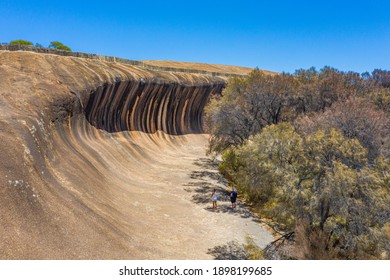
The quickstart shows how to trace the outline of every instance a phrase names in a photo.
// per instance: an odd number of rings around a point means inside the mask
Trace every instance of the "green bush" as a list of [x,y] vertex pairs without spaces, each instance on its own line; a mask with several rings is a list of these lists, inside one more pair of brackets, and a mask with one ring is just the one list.
[[[230,177],[236,179],[239,187],[260,203],[261,213],[284,225],[286,230],[295,231],[297,243],[304,258],[311,259],[321,258],[330,259],[363,259],[380,258],[387,249],[388,237],[385,233],[388,226],[386,217],[390,212],[389,161],[381,156],[375,164],[369,164],[366,150],[357,140],[345,137],[341,131],[334,129],[327,131],[320,130],[307,135],[299,135],[290,123],[279,123],[265,128],[233,153],[224,153],[223,171],[231,173]],[[240,164],[237,168],[231,168],[237,160]]]
[[14,40],[9,43],[11,45],[33,45],[32,42],[25,40]]
[[52,48],[62,50],[71,51],[71,49],[67,46],[63,44],[62,43],[57,41],[54,41],[50,43],[49,48]]

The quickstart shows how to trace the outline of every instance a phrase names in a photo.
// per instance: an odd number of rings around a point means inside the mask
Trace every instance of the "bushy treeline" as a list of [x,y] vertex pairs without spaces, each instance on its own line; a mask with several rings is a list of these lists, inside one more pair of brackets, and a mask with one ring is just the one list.
[[377,259],[390,257],[390,81],[390,72],[379,70],[361,75],[353,72],[343,72],[327,67],[318,72],[314,68],[297,71],[293,74],[267,75],[256,69],[246,78],[234,78],[230,80],[222,95],[212,100],[206,108],[206,124],[211,135],[209,152],[222,153],[221,173],[238,187],[257,208],[262,215],[278,223],[290,237],[295,237],[288,251],[279,250],[279,258],[336,259]]
[[[52,41],[49,45],[48,48],[52,48],[62,50],[71,51],[71,49],[67,46],[60,42],[56,41]],[[20,45],[33,46],[33,43],[31,41],[19,39],[20,40],[14,40],[9,43],[11,45]],[[36,43],[34,46],[39,48],[43,48],[43,45]]]

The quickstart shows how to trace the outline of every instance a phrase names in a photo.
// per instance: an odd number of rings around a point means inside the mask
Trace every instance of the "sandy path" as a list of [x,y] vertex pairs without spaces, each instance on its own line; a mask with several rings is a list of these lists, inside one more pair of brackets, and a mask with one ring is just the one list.
[[[144,218],[148,220],[148,235],[154,236],[153,241],[155,250],[142,258],[173,259],[240,259],[245,257],[242,247],[249,235],[259,247],[264,247],[273,240],[271,234],[265,230],[251,214],[247,208],[239,202],[235,211],[230,208],[231,202],[226,194],[227,188],[226,184],[217,171],[217,163],[204,155],[207,143],[207,135],[193,135],[189,136],[173,137],[167,143],[176,143],[172,146],[154,147],[146,143],[144,149],[148,151],[149,161],[148,167],[144,174],[148,180],[144,182],[143,193],[132,201],[137,210],[151,214]],[[219,200],[217,210],[211,208],[211,200],[210,196],[213,188],[217,189]],[[145,237],[144,227],[139,227],[141,239]],[[141,212],[136,217],[144,216]]]

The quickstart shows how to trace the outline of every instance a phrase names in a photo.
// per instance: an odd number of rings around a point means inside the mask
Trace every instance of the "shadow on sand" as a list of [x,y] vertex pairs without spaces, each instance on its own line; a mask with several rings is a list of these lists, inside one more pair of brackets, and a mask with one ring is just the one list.
[[[220,162],[216,160],[212,160],[208,158],[200,158],[194,161],[195,166],[199,167],[196,171],[192,171],[189,175],[191,179],[184,187],[185,191],[193,195],[191,197],[192,202],[203,206],[205,210],[216,213],[226,213],[240,217],[240,218],[251,219],[256,222],[261,222],[258,218],[252,214],[248,208],[244,204],[240,202],[240,196],[238,196],[237,207],[232,210],[229,194],[230,196],[230,190],[228,189],[227,182],[218,171],[218,166]],[[243,245],[234,240],[227,243],[210,248],[209,248],[207,253],[217,260],[247,260],[249,256]],[[213,210],[212,205],[211,196],[214,189],[216,189],[218,200],[218,208]]]
[[247,260],[248,258],[248,253],[245,251],[244,246],[234,241],[232,241],[222,245],[216,246],[213,248],[209,249],[207,253],[212,256],[213,256],[215,260]]
[[[192,171],[189,175],[192,181],[184,185],[187,192],[192,193],[192,201],[197,204],[204,204],[206,210],[214,212],[221,212],[239,216],[243,218],[251,218],[256,221],[259,219],[251,213],[248,208],[238,201],[236,208],[232,209],[230,202],[230,193],[227,187],[227,182],[218,171],[218,166],[220,162],[217,160],[212,160],[208,158],[200,158],[195,160],[194,165],[200,167],[200,170]],[[214,189],[216,189],[219,205],[217,209],[213,209],[211,206],[211,196]]]

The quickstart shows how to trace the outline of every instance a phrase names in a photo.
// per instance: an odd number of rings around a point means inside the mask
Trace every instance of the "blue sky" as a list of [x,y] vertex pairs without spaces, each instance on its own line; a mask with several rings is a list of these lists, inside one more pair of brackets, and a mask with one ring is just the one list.
[[236,65],[252,67],[280,72],[294,72],[294,70],[313,66],[319,69],[326,65],[345,71],[349,70],[358,72],[371,71],[377,68],[390,70],[390,1],[344,1],[340,0],[306,1],[213,1],[209,0],[185,1],[167,0],[163,1],[69,1],[16,1],[0,0],[0,42],[8,42],[15,39],[24,39],[47,46],[52,41],[61,41],[76,51],[116,56],[131,59],[146,59],[200,62]]

